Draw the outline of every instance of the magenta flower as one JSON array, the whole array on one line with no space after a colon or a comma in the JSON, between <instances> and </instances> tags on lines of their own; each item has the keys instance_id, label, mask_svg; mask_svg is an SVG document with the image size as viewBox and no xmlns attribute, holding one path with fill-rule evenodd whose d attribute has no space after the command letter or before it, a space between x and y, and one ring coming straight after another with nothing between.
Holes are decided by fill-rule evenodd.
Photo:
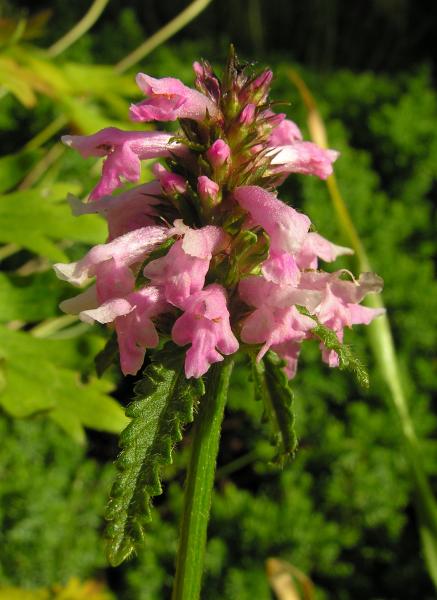
<instances>
[{"instance_id":1,"label":"magenta flower","mask_svg":"<svg viewBox=\"0 0 437 600\"><path fill-rule=\"evenodd\" d=\"M277 252L283 251L295 254L299 251L310 226L310 219L305 215L299 213L279 200L271 193L258 186L241 186L234 191L234 196L241 207L249 213L254 224L262 227L270 237L270 247L272 251Z\"/></svg>"},{"instance_id":2,"label":"magenta flower","mask_svg":"<svg viewBox=\"0 0 437 600\"><path fill-rule=\"evenodd\" d=\"M150 280L153 285L162 286L165 299L173 305L182 309L185 305L185 301L192 295L202 290L213 254L221 250L226 240L226 234L220 229L213 226L208 226L198 230L192 230L186 227L181 229L179 224L176 232L183 233L183 238L175 242L166 255L151 262L144 269L144 275Z\"/></svg>"},{"instance_id":3,"label":"magenta flower","mask_svg":"<svg viewBox=\"0 0 437 600\"><path fill-rule=\"evenodd\" d=\"M273 147L292 145L296 142L302 141L302 134L299 128L292 120L284 119L275 127L269 137L268 143Z\"/></svg>"},{"instance_id":4,"label":"magenta flower","mask_svg":"<svg viewBox=\"0 0 437 600\"><path fill-rule=\"evenodd\" d=\"M125 234L108 243L95 246L79 262L67 263L58 263L53 266L58 277L78 286L85 284L89 279L96 275L100 266L107 261L113 261L114 267L128 273L130 265L142 260L158 245L168 238L170 230L164 227L153 226L135 230ZM111 273L108 273L108 278L111 279Z\"/></svg>"},{"instance_id":5,"label":"magenta flower","mask_svg":"<svg viewBox=\"0 0 437 600\"><path fill-rule=\"evenodd\" d=\"M77 216L84 214L99 214L107 220L109 233L109 241L136 229L148 226L154 225L158 214L156 206L159 202L157 197L161 192L161 187L159 183L155 181L150 183L141 185L132 189L114 196L106 196L92 202L84 203L70 194L67 198L72 209L73 214Z\"/></svg>"},{"instance_id":6,"label":"magenta flower","mask_svg":"<svg viewBox=\"0 0 437 600\"><path fill-rule=\"evenodd\" d=\"M172 136L166 133L150 131L146 132L127 132L111 127L102 130L95 134L88 136L75 136L67 135L62 137L62 141L67 145L79 151L84 158L92 157L106 157L103 166L101 179L90 195L90 200L96 200L111 193L122 184L122 178L133 183L139 180L141 172L141 160L162 157L170 156L171 152L176 152L182 149L180 145L169 143Z\"/></svg>"},{"instance_id":7,"label":"magenta flower","mask_svg":"<svg viewBox=\"0 0 437 600\"><path fill-rule=\"evenodd\" d=\"M306 175L314 175L322 179L326 179L333 172L332 165L339 155L338 151L332 150L326 150L313 143L297 141L290 145L274 147L269 153L274 172L280 174L298 173Z\"/></svg>"},{"instance_id":8,"label":"magenta flower","mask_svg":"<svg viewBox=\"0 0 437 600\"><path fill-rule=\"evenodd\" d=\"M180 118L192 119L198 121L204 120L207 115L216 118L220 117L220 112L215 103L203 94L184 85L180 80L173 78L156 79L140 72L135 80L142 91L148 98L138 104L131 105L130 114L133 121L173 121Z\"/></svg>"},{"instance_id":9,"label":"magenta flower","mask_svg":"<svg viewBox=\"0 0 437 600\"><path fill-rule=\"evenodd\" d=\"M206 373L210 365L223 360L223 356L219 352L226 355L235 353L239 346L238 342L230 327L226 293L223 287L217 284L213 284L192 295L185 301L184 314L176 320L172 330L172 337L176 344L183 346L190 343L192 347L186 352L185 369L186 377L199 377Z\"/></svg>"},{"instance_id":10,"label":"magenta flower","mask_svg":"<svg viewBox=\"0 0 437 600\"><path fill-rule=\"evenodd\" d=\"M58 276L79 287L95 277L95 283L76 297L62 302L62 309L79 315L82 320L107 324L116 330L123 373L135 374L141 367L146 349L156 347L162 336L186 348L185 371L187 377L202 377L210 365L239 350L239 340L252 347L259 360L270 350L283 359L288 377L295 376L302 341L314 338L315 327L327 328L326 348L321 344L322 358L332 366L338 364L334 333L341 342L345 329L357 324L368 324L383 311L359 305L367 293L380 292L381 279L368 273L355 280L346 270L329 273L320 270L319 261L333 262L338 256L352 254L351 249L336 245L311 230L311 219L277 198L276 189L291 172L327 178L339 153L303 140L299 127L282 113L275 113L268 97L272 76L270 69L258 75L247 75L232 55L225 76L220 80L206 61L194 64L196 90L173 78L158 79L139 73L137 81L147 98L130 109L134 121L182 120L182 130L174 135L158 132L126 132L109 127L91 136L65 136L62 140L85 156L106 156L100 181L90 196L93 202L84 204L74 197L69 198L74 214L98 213L108 221L109 242L95 247L76 263L54 265ZM111 195L124 181L135 182L140 178L142 159L161 158L153 167L154 181Z\"/></svg>"}]
</instances>

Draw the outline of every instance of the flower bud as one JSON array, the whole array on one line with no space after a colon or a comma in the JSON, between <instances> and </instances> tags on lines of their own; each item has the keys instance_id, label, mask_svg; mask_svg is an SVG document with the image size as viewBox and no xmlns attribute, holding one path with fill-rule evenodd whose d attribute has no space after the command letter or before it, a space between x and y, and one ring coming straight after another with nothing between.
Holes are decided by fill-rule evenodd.
<instances>
[{"instance_id":1,"label":"flower bud","mask_svg":"<svg viewBox=\"0 0 437 600\"><path fill-rule=\"evenodd\" d=\"M164 193L170 195L181 194L185 193L187 188L187 184L185 180L182 176L176 174L168 171L159 163L155 163L152 168L152 170L156 178L158 179Z\"/></svg>"},{"instance_id":2,"label":"flower bud","mask_svg":"<svg viewBox=\"0 0 437 600\"><path fill-rule=\"evenodd\" d=\"M252 82L251 88L252 90L252 101L257 103L265 100L268 95L271 82L273 78L273 74L271 70L266 70Z\"/></svg>"},{"instance_id":3,"label":"flower bud","mask_svg":"<svg viewBox=\"0 0 437 600\"><path fill-rule=\"evenodd\" d=\"M211 165L214 169L217 169L226 163L230 156L231 152L230 147L221 139L217 139L212 145L209 149L206 154L209 161Z\"/></svg>"},{"instance_id":4,"label":"flower bud","mask_svg":"<svg viewBox=\"0 0 437 600\"><path fill-rule=\"evenodd\" d=\"M198 184L197 188L200 197L203 202L210 206L217 205L219 198L219 191L220 189L217 183L213 181L206 176L199 176L198 179Z\"/></svg>"},{"instance_id":5,"label":"flower bud","mask_svg":"<svg viewBox=\"0 0 437 600\"><path fill-rule=\"evenodd\" d=\"M250 103L245 106L240 114L239 121L242 125L249 125L253 123L255 118L255 115L256 107L254 104Z\"/></svg>"}]
</instances>

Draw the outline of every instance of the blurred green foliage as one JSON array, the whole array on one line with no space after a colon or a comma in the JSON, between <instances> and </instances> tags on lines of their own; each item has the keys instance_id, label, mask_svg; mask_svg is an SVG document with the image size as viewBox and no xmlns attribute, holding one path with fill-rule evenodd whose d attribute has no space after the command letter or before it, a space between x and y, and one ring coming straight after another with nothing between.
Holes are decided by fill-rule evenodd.
<instances>
[{"instance_id":1,"label":"blurred green foliage","mask_svg":"<svg viewBox=\"0 0 437 600\"><path fill-rule=\"evenodd\" d=\"M173 464L165 469L165 493L157 503L141 554L128 564L108 571L101 543L102 515L113 472L110 462L116 455L114 438L90 432L87 450L65 435L58 425L83 442L83 426L116 432L122 426L122 410L108 393L118 385L117 396L123 403L130 399L130 380L122 386L115 370L99 383L93 378L92 356L104 345L102 333L82 325L54 326L58 301L72 293L50 271L51 260L76 260L88 244L103 240L102 223L92 217L82 217L79 225L61 200L67 191L85 194L96 180L97 168L67 151L48 164L31 188L17 189L57 142L53 135L38 148L22 151L21 146L60 115L65 115L67 128L88 133L108 124L119 125L133 91L132 76L115 77L109 68L93 67L94 47L123 47L126 34L141 42L141 33L130 11L122 12L117 38L87 36L49 68L45 57L35 56L31 65L21 50L6 48L0 68L8 69L11 60L34 73L44 90L23 87L1 98L0 134L10 155L0 159L0 241L5 244L0 279L0 372L0 402L8 414L28 418L21 420L1 415L0 492L0 586L37 588L77 578L105 576L119 600L160 600L170 596L189 432ZM347 341L368 364L372 386L365 392L357 387L352 377L321 365L316 343L306 346L293 388L299 446L295 459L283 471L269 462L273 457L268 431L262 423L262 405L256 401L249 366L243 361L236 367L223 434L208 546L205 592L206 600L267 600L272 597L264 570L266 558L277 555L313 577L319 599L347 600L433 598L433 591L424 568L412 511L411 485L403 454L397 418L385 401L386 389L372 361L363 329L349 334ZM335 168L343 194L375 268L385 281L385 299L393 326L416 429L420 435L426 471L434 482L437 478L436 418L432 397L437 385L435 347L437 288L434 278L435 240L435 183L437 172L437 97L426 69L393 77L344 71L324 75L301 70L321 104L332 146L342 152ZM281 196L308 213L321 234L342 244L325 187L319 180L296 176L284 185ZM207 45L189 44L159 48L140 68L156 76L176 75L191 84L191 60L208 53ZM281 57L269 57L275 72L274 98L292 103L286 110L297 123L304 124L304 109L285 73L288 66ZM44 85L51 76L59 83L46 95ZM50 379L59 382L49 394Z\"/></svg>"}]
</instances>

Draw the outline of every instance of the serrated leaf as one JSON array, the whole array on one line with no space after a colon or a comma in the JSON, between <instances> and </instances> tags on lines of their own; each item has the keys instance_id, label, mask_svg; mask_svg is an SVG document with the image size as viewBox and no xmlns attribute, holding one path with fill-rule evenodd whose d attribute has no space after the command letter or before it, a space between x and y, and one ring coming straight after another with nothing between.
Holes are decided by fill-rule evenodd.
<instances>
[{"instance_id":1,"label":"serrated leaf","mask_svg":"<svg viewBox=\"0 0 437 600\"><path fill-rule=\"evenodd\" d=\"M160 469L163 465L172 463L172 447L182 438L182 427L193 420L193 408L198 398L204 392L199 387L199 381L186 379L183 366L184 351L168 343L164 349L156 353L150 365L144 370L143 377L135 387L136 399L127 407L126 414L132 420L120 437L121 452L116 462L119 472L113 487L105 518L109 521L106 533L107 537L108 559L113 566L118 565L131 555L142 540L144 533L144 526L151 518L150 511L151 497L161 494Z\"/></svg>"},{"instance_id":2,"label":"serrated leaf","mask_svg":"<svg viewBox=\"0 0 437 600\"><path fill-rule=\"evenodd\" d=\"M260 362L253 362L253 369L256 397L264 402L265 413L272 427L277 454L275 461L282 464L295 452L297 445L297 439L294 429L293 396L288 379L283 369L285 363L270 350Z\"/></svg>"},{"instance_id":3,"label":"serrated leaf","mask_svg":"<svg viewBox=\"0 0 437 600\"><path fill-rule=\"evenodd\" d=\"M82 342L80 354L77 342L35 338L28 333L10 330L5 327L0 327L0 353L4 384L0 392L0 405L10 414L15 417L25 417L40 412L44 412L78 442L84 442L84 427L115 433L119 433L128 423L121 407L109 394L113 387L112 382L90 378L84 381L78 369L81 363L86 362L83 355L86 348ZM94 353L94 347L89 350Z\"/></svg>"}]
</instances>

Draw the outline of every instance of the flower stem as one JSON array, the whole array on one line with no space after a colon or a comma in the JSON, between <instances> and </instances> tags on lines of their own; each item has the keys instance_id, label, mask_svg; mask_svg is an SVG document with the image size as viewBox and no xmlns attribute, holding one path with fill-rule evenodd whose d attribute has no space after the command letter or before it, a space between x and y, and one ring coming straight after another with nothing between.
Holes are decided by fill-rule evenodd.
<instances>
[{"instance_id":1,"label":"flower stem","mask_svg":"<svg viewBox=\"0 0 437 600\"><path fill-rule=\"evenodd\" d=\"M222 363L218 363L212 367L207 379L205 396L201 400L199 412L195 421L190 462L187 475L184 500L184 506L181 525L179 546L176 564L176 572L172 600L198 600L200 596L208 524L222 421L228 392L229 382L233 366L233 359L227 359Z\"/></svg>"}]
</instances>

